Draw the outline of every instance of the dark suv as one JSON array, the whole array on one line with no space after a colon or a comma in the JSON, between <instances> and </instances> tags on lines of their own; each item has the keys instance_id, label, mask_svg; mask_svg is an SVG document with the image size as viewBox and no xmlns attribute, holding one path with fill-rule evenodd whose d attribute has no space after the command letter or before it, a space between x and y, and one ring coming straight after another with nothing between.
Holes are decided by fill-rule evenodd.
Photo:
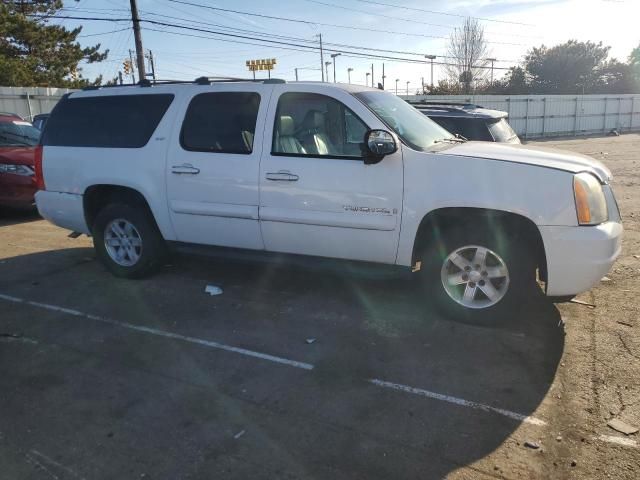
<instances>
[{"instance_id":1,"label":"dark suv","mask_svg":"<svg viewBox=\"0 0 640 480\"><path fill-rule=\"evenodd\" d=\"M410 102L413 106L450 132L463 137L469 140L480 141L500 142L516 144L522 143L507 121L508 112L487 109L477 105L471 104L440 102L424 102L416 103Z\"/></svg>"}]
</instances>

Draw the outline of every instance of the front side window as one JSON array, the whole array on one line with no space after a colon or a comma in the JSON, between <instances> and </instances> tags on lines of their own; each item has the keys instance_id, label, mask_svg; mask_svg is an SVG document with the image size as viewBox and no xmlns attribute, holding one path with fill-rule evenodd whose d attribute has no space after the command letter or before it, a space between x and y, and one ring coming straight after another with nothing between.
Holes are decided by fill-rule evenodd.
<instances>
[{"instance_id":1,"label":"front side window","mask_svg":"<svg viewBox=\"0 0 640 480\"><path fill-rule=\"evenodd\" d=\"M365 133L368 129L362 120L346 106L334 98L319 94L291 92L281 95L276 114L272 150L272 154L355 159L362 159Z\"/></svg>"},{"instance_id":2,"label":"front side window","mask_svg":"<svg viewBox=\"0 0 640 480\"><path fill-rule=\"evenodd\" d=\"M133 95L109 95L73 98L73 97L60 101L50 116L43 135L42 144L52 146L119 148L140 148L146 145L175 97L171 94L151 94Z\"/></svg>"},{"instance_id":3,"label":"front side window","mask_svg":"<svg viewBox=\"0 0 640 480\"><path fill-rule=\"evenodd\" d=\"M198 94L192 99L187 110L181 132L181 145L185 150L205 152L246 154L250 154L252 151L260 100L259 94L252 92L213 92Z\"/></svg>"}]
</instances>

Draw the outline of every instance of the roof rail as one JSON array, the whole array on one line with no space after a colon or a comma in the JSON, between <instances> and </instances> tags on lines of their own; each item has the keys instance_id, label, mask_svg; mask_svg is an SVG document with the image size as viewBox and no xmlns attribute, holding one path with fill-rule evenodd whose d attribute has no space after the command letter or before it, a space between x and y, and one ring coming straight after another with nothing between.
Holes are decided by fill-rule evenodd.
<instances>
[{"instance_id":1,"label":"roof rail","mask_svg":"<svg viewBox=\"0 0 640 480\"><path fill-rule=\"evenodd\" d=\"M209 85L213 83L234 82L259 82L267 84L273 84L286 83L286 80L274 78L268 79L250 79L231 77L210 77L202 76L192 80L170 80L158 79L152 80L148 79L144 79L134 84L114 84L84 87L82 90L98 90L104 88L127 87L151 87L156 85L179 84Z\"/></svg>"},{"instance_id":2,"label":"roof rail","mask_svg":"<svg viewBox=\"0 0 640 480\"><path fill-rule=\"evenodd\" d=\"M474 108L484 108L482 106L468 102L456 102L442 101L410 100L406 101L412 105L418 106L422 105L427 106L453 107Z\"/></svg>"}]
</instances>

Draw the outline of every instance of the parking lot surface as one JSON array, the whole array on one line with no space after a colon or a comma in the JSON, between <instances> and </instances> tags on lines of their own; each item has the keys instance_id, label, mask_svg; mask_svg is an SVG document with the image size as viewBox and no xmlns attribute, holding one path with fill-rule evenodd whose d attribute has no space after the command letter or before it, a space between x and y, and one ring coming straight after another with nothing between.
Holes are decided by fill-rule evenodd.
<instances>
[{"instance_id":1,"label":"parking lot surface","mask_svg":"<svg viewBox=\"0 0 640 480\"><path fill-rule=\"evenodd\" d=\"M640 158L640 134L611 137L535 142L588 154L603 161L613 170L615 189L626 229L622 256L604 282L578 299L590 304L550 304L540 295L513 312L510 321L501 328L483 328L449 322L428 308L412 281L348 268L330 270L175 256L152 278L136 281L115 279L95 261L90 238L67 239L68 233L28 213L0 212L0 478L7 479L260 479L601 478L634 479L640 476L640 441L606 426L611 418L640 426ZM206 295L207 284L222 288L222 295Z\"/></svg>"}]
</instances>

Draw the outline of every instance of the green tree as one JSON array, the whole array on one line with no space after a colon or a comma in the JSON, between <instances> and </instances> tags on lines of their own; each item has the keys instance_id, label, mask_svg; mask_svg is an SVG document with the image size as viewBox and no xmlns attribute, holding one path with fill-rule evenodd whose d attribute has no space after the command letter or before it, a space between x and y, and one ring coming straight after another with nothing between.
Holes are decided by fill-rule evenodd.
<instances>
[{"instance_id":1,"label":"green tree","mask_svg":"<svg viewBox=\"0 0 640 480\"><path fill-rule=\"evenodd\" d=\"M531 85L535 93L544 93L567 94L584 92L589 94L600 82L601 72L606 63L610 48L601 43L585 42L570 40L568 42L549 48L543 45L539 47L534 47L525 57L524 67L531 79Z\"/></svg>"},{"instance_id":2,"label":"green tree","mask_svg":"<svg viewBox=\"0 0 640 480\"><path fill-rule=\"evenodd\" d=\"M50 24L49 20L64 6L62 0L0 0L0 76L0 86L27 86L78 87L101 83L101 76L91 81L82 77L81 70L78 66L83 59L89 63L99 62L107 58L108 50L100 53L100 44L90 47L82 47L76 40L83 27L69 30L62 26Z\"/></svg>"}]
</instances>

